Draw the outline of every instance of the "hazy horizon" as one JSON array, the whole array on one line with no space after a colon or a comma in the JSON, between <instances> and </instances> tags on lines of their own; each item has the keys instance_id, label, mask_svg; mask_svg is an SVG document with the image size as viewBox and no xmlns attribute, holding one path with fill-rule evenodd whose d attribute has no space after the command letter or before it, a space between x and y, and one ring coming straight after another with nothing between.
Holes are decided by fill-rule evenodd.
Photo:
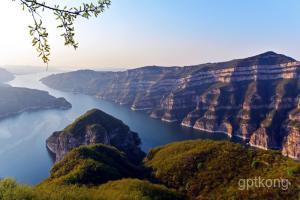
<instances>
[{"instance_id":1,"label":"hazy horizon","mask_svg":"<svg viewBox=\"0 0 300 200\"><path fill-rule=\"evenodd\" d=\"M210 62L218 62L247 57L269 51L274 51L300 60L300 53L298 49L300 29L299 16L300 2L296 0L289 0L285 1L273 0L244 2L232 0L228 1L202 1L192 0L185 4L178 0L154 1L141 0L137 1L124 0L119 2L113 0L111 7L97 19L85 20L79 20L76 24L76 37L80 47L76 52L71 48L63 46L63 39L59 37L60 31L56 30L56 23L51 15L47 15L45 19L50 35L50 43L52 50L49 66L53 68L63 66L69 70L80 69L92 69L107 68L112 70L116 69L127 69L150 65L167 66L179 66L192 65ZM44 66L31 45L31 39L28 33L28 26L32 23L30 15L22 10L17 2L7 1L1 1L0 6L7 8L0 14L1 18L10 20L0 22L1 27L5 27L0 34L0 66ZM73 1L67 0L67 4Z\"/></svg>"},{"instance_id":2,"label":"hazy horizon","mask_svg":"<svg viewBox=\"0 0 300 200\"><path fill-rule=\"evenodd\" d=\"M128 67L108 67L102 66L104 67L98 66L85 66L77 67L55 66L51 66L47 68L47 65L34 66L34 65L29 66L27 65L0 65L0 68L2 68L6 69L11 72L17 74L21 74L33 72L41 72L45 71L52 72L65 72L79 70L84 70L113 71L124 71L129 69L133 69L148 66L171 67L181 67L190 66L188 65L184 65L178 66L180 65L166 66L157 65L153 64L155 65L134 66ZM224 62L237 59L242 59L260 54L265 53L267 52L262 52L254 55L250 55L242 58L234 58L226 60L218 61L219 62ZM196 65L201 64L212 63L216 63L213 61L209 62L201 63L194 64ZM274 52L279 54L281 53L279 52ZM299 61L298 59L295 60ZM288 56L290 55L285 55Z\"/></svg>"}]
</instances>

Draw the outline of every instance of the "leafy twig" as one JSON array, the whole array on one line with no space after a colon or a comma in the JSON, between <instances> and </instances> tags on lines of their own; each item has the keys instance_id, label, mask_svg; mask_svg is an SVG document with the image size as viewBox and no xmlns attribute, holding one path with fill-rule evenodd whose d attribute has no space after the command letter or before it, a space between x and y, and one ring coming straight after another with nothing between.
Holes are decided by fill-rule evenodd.
<instances>
[{"instance_id":1,"label":"leafy twig","mask_svg":"<svg viewBox=\"0 0 300 200\"><path fill-rule=\"evenodd\" d=\"M63 29L63 33L60 35L64 38L66 46L71 46L75 49L79 48L77 43L74 38L75 34L74 22L77 17L82 17L88 19L92 16L97 17L107 8L111 5L111 0L97 0L96 3L84 3L80 6L76 7L70 7L58 5L50 6L45 1L31 0L11 0L14 1L19 1L23 9L28 11L31 15L33 19L33 25L29 26L30 31L30 35L33 37L32 44L36 49L43 62L48 64L50 53L50 46L48 42L48 34L47 29L43 26L43 22L42 17L40 13L46 10L52 11L59 22L57 28Z\"/></svg>"}]
</instances>

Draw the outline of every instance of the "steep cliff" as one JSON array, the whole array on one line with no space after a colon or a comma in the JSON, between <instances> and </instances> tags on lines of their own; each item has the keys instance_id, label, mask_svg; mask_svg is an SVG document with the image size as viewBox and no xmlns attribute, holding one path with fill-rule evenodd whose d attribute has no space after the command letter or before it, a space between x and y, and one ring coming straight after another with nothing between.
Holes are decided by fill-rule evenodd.
<instances>
[{"instance_id":1,"label":"steep cliff","mask_svg":"<svg viewBox=\"0 0 300 200\"><path fill-rule=\"evenodd\" d=\"M285 126L284 127L283 132L288 134L284 136L283 145L283 154L293 158L298 159L300 158L300 111L300 100L299 98L298 108L295 109L289 113L289 118L287 121Z\"/></svg>"},{"instance_id":2,"label":"steep cliff","mask_svg":"<svg viewBox=\"0 0 300 200\"><path fill-rule=\"evenodd\" d=\"M300 160L299 149L299 118L294 116L298 109L300 94L300 63L292 58L272 52L267 52L256 56L219 63L210 63L192 66L180 67L163 67L151 66L120 72L107 72L79 71L54 75L42 79L43 83L53 88L71 92L78 92L96 96L99 98L130 106L134 110L145 110L150 116L169 122L176 122L188 127L211 132L222 132L235 137L239 137L247 141L250 145L266 149L281 149L285 155L295 158Z\"/></svg>"},{"instance_id":3,"label":"steep cliff","mask_svg":"<svg viewBox=\"0 0 300 200\"><path fill-rule=\"evenodd\" d=\"M99 143L113 146L126 153L128 157L132 162L137 163L143 159L144 155L139 146L141 142L138 136L135 132L130 131L129 127L127 126L121 121L97 109L93 109L81 116L71 124L61 131L55 132L48 138L46 142L49 150L54 153L57 161L62 160L65 154L71 150L82 145L97 144Z\"/></svg>"}]
</instances>

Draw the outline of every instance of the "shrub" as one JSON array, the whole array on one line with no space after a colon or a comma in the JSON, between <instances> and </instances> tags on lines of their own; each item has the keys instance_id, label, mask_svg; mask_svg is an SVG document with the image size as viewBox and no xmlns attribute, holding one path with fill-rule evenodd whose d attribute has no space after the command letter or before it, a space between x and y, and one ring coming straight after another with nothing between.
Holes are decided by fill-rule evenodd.
<instances>
[{"instance_id":1,"label":"shrub","mask_svg":"<svg viewBox=\"0 0 300 200\"><path fill-rule=\"evenodd\" d=\"M184 192L192 199L232 199L233 196L236 199L249 199L254 198L258 199L273 198L297 199L299 194L300 177L299 172L300 163L287 158L275 151L267 151L245 147L241 145L223 141L194 140L190 141L178 142L166 145L152 150L149 155L145 158L144 162L146 166L153 170L153 176L167 186ZM268 178L273 179L277 178L287 179L292 183L287 192L277 188L252 188L251 191L239 190L238 184L240 179L254 178L257 177ZM288 166L289 172L286 171Z\"/></svg>"},{"instance_id":2,"label":"shrub","mask_svg":"<svg viewBox=\"0 0 300 200\"><path fill-rule=\"evenodd\" d=\"M143 174L140 168L133 164L129 161L125 154L113 147L100 144L96 145L82 146L73 150L66 155L63 160L56 164L51 170L51 176L42 184L47 184L51 183L58 184L68 184L91 185L95 185L104 183L110 180L115 180L128 177L137 177L141 174Z\"/></svg>"}]
</instances>

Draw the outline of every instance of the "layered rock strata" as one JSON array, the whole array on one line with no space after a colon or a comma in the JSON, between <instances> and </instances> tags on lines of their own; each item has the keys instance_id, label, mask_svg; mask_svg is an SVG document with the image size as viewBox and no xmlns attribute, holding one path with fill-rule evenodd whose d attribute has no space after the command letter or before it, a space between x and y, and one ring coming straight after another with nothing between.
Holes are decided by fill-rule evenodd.
<instances>
[{"instance_id":1,"label":"layered rock strata","mask_svg":"<svg viewBox=\"0 0 300 200\"><path fill-rule=\"evenodd\" d=\"M299 159L299 125L300 71L300 63L292 58L272 52L268 52L256 56L219 63L210 63L193 66L179 67L162 67L152 66L119 72L98 72L86 70L54 75L42 79L43 83L53 88L71 92L78 92L96 96L99 98L130 106L134 110L143 110L153 117L169 122L176 122L188 127L211 132L222 132L232 136L239 137L247 141L250 145L266 149L281 149L284 155Z\"/></svg>"}]
</instances>

